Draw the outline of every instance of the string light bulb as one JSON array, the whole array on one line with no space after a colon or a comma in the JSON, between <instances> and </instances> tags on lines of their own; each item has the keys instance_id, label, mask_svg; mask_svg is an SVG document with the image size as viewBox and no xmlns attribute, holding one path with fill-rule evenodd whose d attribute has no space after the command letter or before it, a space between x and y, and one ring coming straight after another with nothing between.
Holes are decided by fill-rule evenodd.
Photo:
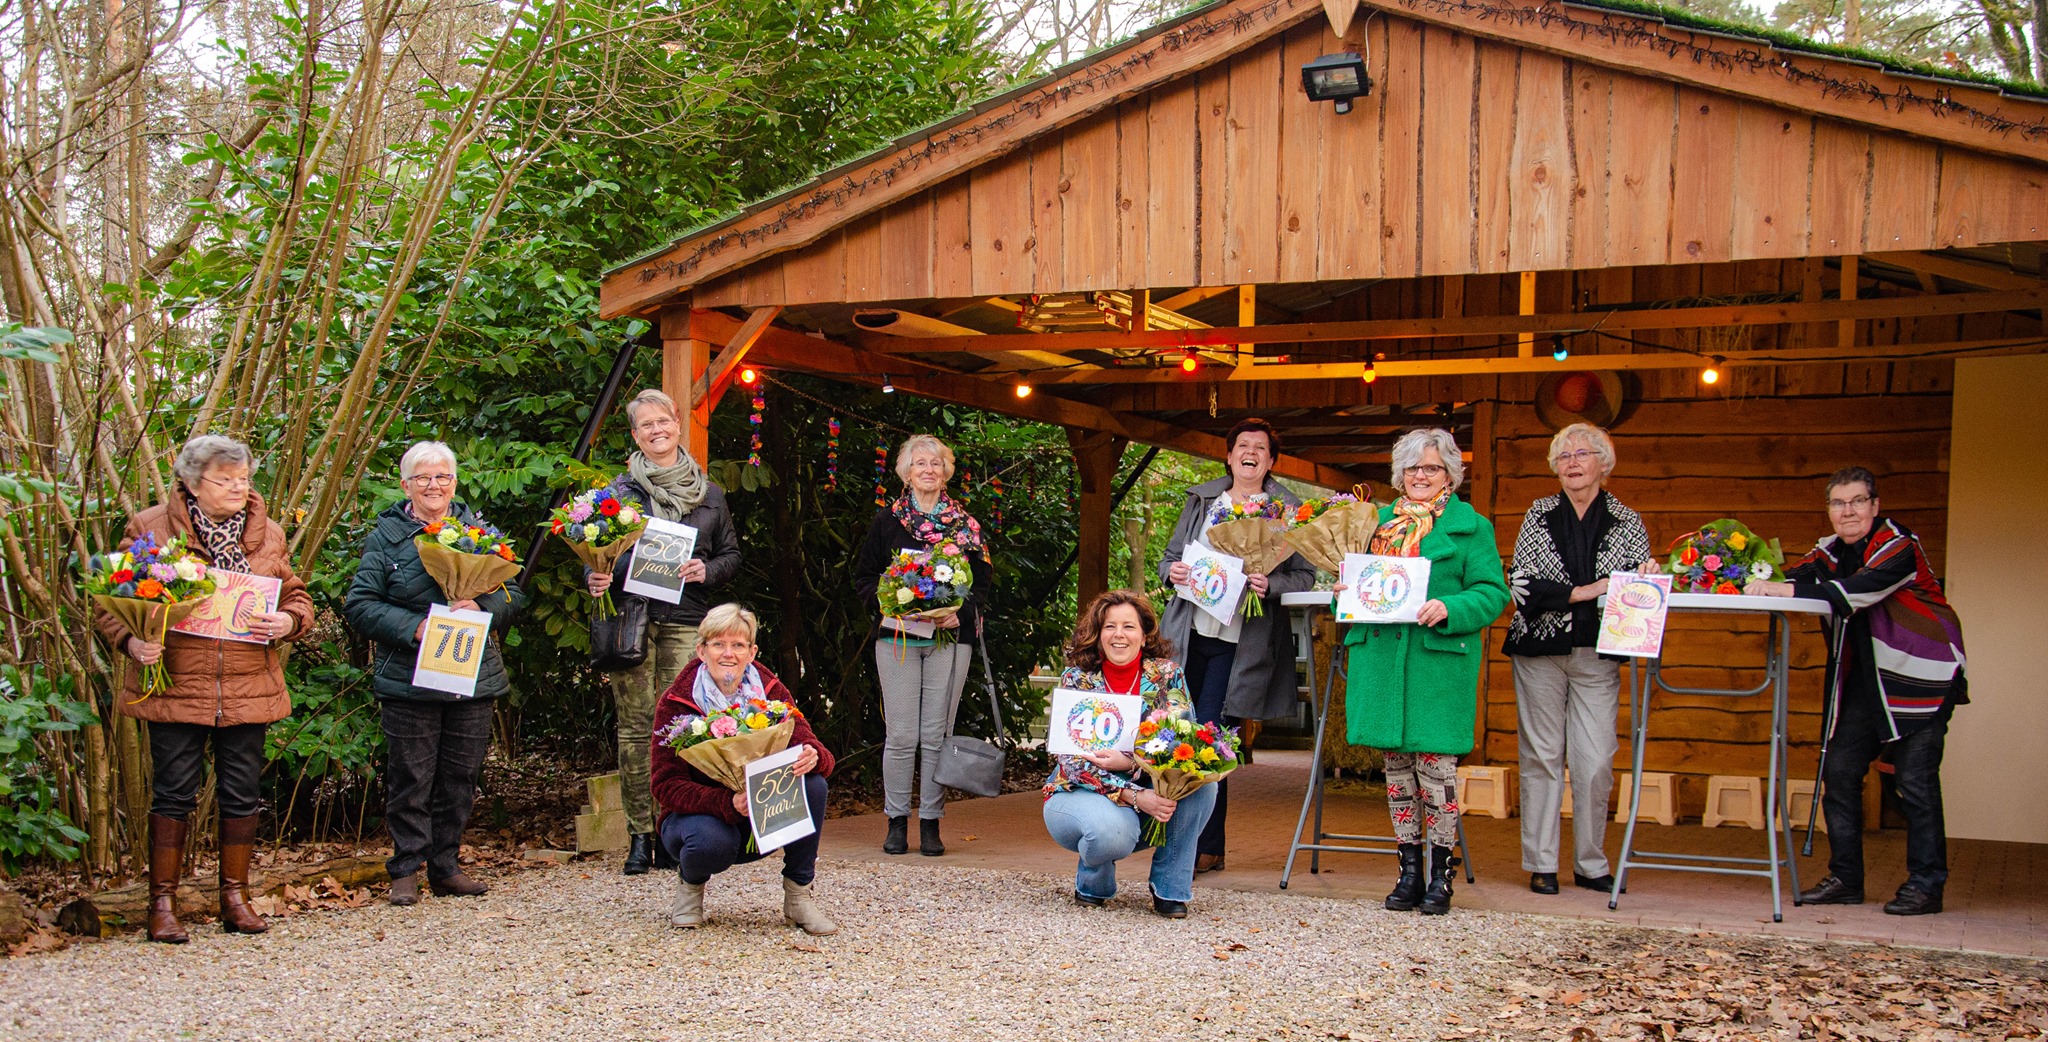
<instances>
[{"instance_id":1,"label":"string light bulb","mask_svg":"<svg viewBox=\"0 0 2048 1042\"><path fill-rule=\"evenodd\" d=\"M1033 393L1033 388L1031 384L1021 382L1015 385L1014 392L1017 398L1022 399L1029 398Z\"/></svg>"},{"instance_id":2,"label":"string light bulb","mask_svg":"<svg viewBox=\"0 0 2048 1042\"><path fill-rule=\"evenodd\" d=\"M884 394L892 394L897 391L886 372L883 376L880 391Z\"/></svg>"},{"instance_id":3,"label":"string light bulb","mask_svg":"<svg viewBox=\"0 0 2048 1042\"><path fill-rule=\"evenodd\" d=\"M1703 384L1712 385L1717 383L1720 378L1720 373L1717 367L1711 365L1700 371L1700 379Z\"/></svg>"},{"instance_id":4,"label":"string light bulb","mask_svg":"<svg viewBox=\"0 0 2048 1042\"><path fill-rule=\"evenodd\" d=\"M1182 371L1191 374L1199 370L1201 363L1199 356L1195 349L1191 347L1185 350L1179 364Z\"/></svg>"},{"instance_id":5,"label":"string light bulb","mask_svg":"<svg viewBox=\"0 0 2048 1042\"><path fill-rule=\"evenodd\" d=\"M1552 342L1553 351L1552 356L1555 361L1562 362L1566 360L1569 356L1569 350L1561 338L1553 337Z\"/></svg>"},{"instance_id":6,"label":"string light bulb","mask_svg":"<svg viewBox=\"0 0 2048 1042\"><path fill-rule=\"evenodd\" d=\"M740 371L739 376L740 382L744 385L752 386L757 383L759 376L758 372L752 367L743 367Z\"/></svg>"},{"instance_id":7,"label":"string light bulb","mask_svg":"<svg viewBox=\"0 0 2048 1042\"><path fill-rule=\"evenodd\" d=\"M1378 375L1375 363L1369 359L1365 365L1362 375L1362 379L1364 383L1369 385L1373 383L1378 379Z\"/></svg>"}]
</instances>

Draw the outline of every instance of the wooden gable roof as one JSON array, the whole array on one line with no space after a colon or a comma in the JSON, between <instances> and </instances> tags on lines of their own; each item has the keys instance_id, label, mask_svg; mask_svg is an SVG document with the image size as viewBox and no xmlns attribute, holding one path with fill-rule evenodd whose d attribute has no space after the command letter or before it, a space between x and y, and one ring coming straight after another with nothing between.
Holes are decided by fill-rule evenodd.
<instances>
[{"instance_id":1,"label":"wooden gable roof","mask_svg":"<svg viewBox=\"0 0 2048 1042\"><path fill-rule=\"evenodd\" d=\"M645 313L688 292L695 307L824 303L1595 268L1916 250L2048 238L2048 104L1681 27L1614 10L1508 0L1388 0L1335 37L1317 0L1223 0L932 128L607 274L601 314ZM1367 52L1376 90L1346 116L1305 99L1296 70L1305 59L1346 48Z\"/></svg>"}]
</instances>

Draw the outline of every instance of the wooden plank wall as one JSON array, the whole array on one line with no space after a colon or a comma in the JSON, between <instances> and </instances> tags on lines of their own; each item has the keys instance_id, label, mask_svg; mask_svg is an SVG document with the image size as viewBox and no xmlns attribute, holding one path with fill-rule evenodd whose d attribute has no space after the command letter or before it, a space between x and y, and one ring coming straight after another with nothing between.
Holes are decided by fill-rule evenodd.
<instances>
[{"instance_id":1,"label":"wooden plank wall","mask_svg":"<svg viewBox=\"0 0 2048 1042\"><path fill-rule=\"evenodd\" d=\"M1317 18L1216 65L1032 141L929 191L695 290L695 306L762 305L1349 279L1699 263L1936 248L2042 238L2048 228L2048 179L2042 166L1958 150L1493 42L1393 17L1374 18L1368 29L1376 89L1342 117L1301 93L1298 66L1317 55L1348 48Z\"/></svg>"}]
</instances>

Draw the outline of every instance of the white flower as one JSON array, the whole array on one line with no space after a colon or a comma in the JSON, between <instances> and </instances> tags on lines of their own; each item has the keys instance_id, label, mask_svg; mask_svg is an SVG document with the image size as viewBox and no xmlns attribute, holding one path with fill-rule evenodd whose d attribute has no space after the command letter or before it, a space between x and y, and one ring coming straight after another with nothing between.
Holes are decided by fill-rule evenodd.
<instances>
[{"instance_id":1,"label":"white flower","mask_svg":"<svg viewBox=\"0 0 2048 1042\"><path fill-rule=\"evenodd\" d=\"M599 535L599 530L596 524L587 524L583 526L585 541L588 542L594 541Z\"/></svg>"},{"instance_id":2,"label":"white flower","mask_svg":"<svg viewBox=\"0 0 2048 1042\"><path fill-rule=\"evenodd\" d=\"M897 590L896 598L899 604L907 604L915 599L915 591L908 587L902 587Z\"/></svg>"},{"instance_id":3,"label":"white flower","mask_svg":"<svg viewBox=\"0 0 2048 1042\"><path fill-rule=\"evenodd\" d=\"M197 581L203 573L199 564L195 559L187 557L179 559L174 566L179 578L188 582Z\"/></svg>"},{"instance_id":4,"label":"white flower","mask_svg":"<svg viewBox=\"0 0 2048 1042\"><path fill-rule=\"evenodd\" d=\"M1146 752L1154 754L1164 753L1171 748L1171 743L1163 737L1156 737L1144 746Z\"/></svg>"},{"instance_id":5,"label":"white flower","mask_svg":"<svg viewBox=\"0 0 2048 1042\"><path fill-rule=\"evenodd\" d=\"M617 518L617 522L622 525L632 525L639 519L639 515L638 511L631 507L623 507Z\"/></svg>"},{"instance_id":6,"label":"white flower","mask_svg":"<svg viewBox=\"0 0 2048 1042\"><path fill-rule=\"evenodd\" d=\"M1766 580L1774 573L1772 567L1768 562L1759 561L1751 566L1751 579Z\"/></svg>"},{"instance_id":7,"label":"white flower","mask_svg":"<svg viewBox=\"0 0 2048 1042\"><path fill-rule=\"evenodd\" d=\"M708 725L704 719L698 718L692 724L689 731L694 735L701 735L706 733Z\"/></svg>"},{"instance_id":8,"label":"white flower","mask_svg":"<svg viewBox=\"0 0 2048 1042\"><path fill-rule=\"evenodd\" d=\"M934 580L940 583L950 583L953 577L953 571L949 566L941 564L935 567L933 576Z\"/></svg>"}]
</instances>

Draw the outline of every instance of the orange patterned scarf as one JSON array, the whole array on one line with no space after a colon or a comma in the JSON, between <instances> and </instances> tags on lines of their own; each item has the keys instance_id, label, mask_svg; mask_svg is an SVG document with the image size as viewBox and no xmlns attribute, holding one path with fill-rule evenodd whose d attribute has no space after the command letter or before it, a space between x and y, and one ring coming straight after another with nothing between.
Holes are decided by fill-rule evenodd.
<instances>
[{"instance_id":1,"label":"orange patterned scarf","mask_svg":"<svg viewBox=\"0 0 2048 1042\"><path fill-rule=\"evenodd\" d=\"M1384 556L1420 557L1419 544L1432 529L1435 521L1452 499L1453 492L1447 488L1428 501L1418 502L1404 496L1394 503L1395 515L1375 530L1370 546L1370 553Z\"/></svg>"}]
</instances>

